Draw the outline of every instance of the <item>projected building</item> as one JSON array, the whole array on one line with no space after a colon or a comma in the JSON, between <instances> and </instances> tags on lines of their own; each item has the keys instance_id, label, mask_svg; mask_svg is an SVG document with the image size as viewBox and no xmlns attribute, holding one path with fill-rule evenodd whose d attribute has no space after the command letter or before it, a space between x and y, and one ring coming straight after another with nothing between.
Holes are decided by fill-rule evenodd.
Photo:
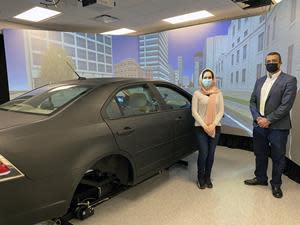
<instances>
[{"instance_id":1,"label":"projected building","mask_svg":"<svg viewBox=\"0 0 300 225\"><path fill-rule=\"evenodd\" d=\"M224 57L226 49L227 40L226 36L220 35L209 38L206 39L205 52L205 60L206 68L212 69L215 73L217 80L218 85L221 89L223 86L224 72Z\"/></svg>"},{"instance_id":2,"label":"projected building","mask_svg":"<svg viewBox=\"0 0 300 225\"><path fill-rule=\"evenodd\" d=\"M206 55L206 67L212 67L222 80L221 85L223 89L227 90L231 89L245 91L251 91L257 78L261 77L265 72L263 67L264 59L264 45L265 15L262 16L245 18L242 19L232 20L228 30L228 35L224 36L217 36L207 39L205 56Z\"/></svg>"},{"instance_id":3,"label":"projected building","mask_svg":"<svg viewBox=\"0 0 300 225\"><path fill-rule=\"evenodd\" d=\"M197 52L194 56L194 67L193 78L193 82L192 80L194 88L198 88L198 81L200 72L203 70L203 64L204 66L203 59L203 53L201 52Z\"/></svg>"},{"instance_id":4,"label":"projected building","mask_svg":"<svg viewBox=\"0 0 300 225\"><path fill-rule=\"evenodd\" d=\"M296 0L292 0L288 1L282 1L281 4L274 8L271 12L267 14L266 23L265 54L272 51L276 51L280 52L282 59L283 63L281 69L285 72L292 75L297 76L299 83L300 75L300 53L299 49L300 43L300 2Z\"/></svg>"},{"instance_id":5,"label":"projected building","mask_svg":"<svg viewBox=\"0 0 300 225\"><path fill-rule=\"evenodd\" d=\"M182 56L178 56L177 59L177 67L178 71L179 81L178 80L179 85L182 85L183 83L183 76L182 78L183 74L183 58Z\"/></svg>"},{"instance_id":6,"label":"projected building","mask_svg":"<svg viewBox=\"0 0 300 225\"><path fill-rule=\"evenodd\" d=\"M57 48L64 49L67 55L72 58L75 68L80 75L87 77L105 77L112 76L113 73L112 68L112 40L111 36L106 36L98 34L86 33L55 32L50 31L24 31L25 45L27 56L26 56L28 76L29 81L31 81L31 88L33 88L40 85L39 77L43 55L47 48Z\"/></svg>"},{"instance_id":7,"label":"projected building","mask_svg":"<svg viewBox=\"0 0 300 225\"><path fill-rule=\"evenodd\" d=\"M168 58L168 41L166 32L159 32L161 33L156 33L144 35L139 36L139 61L141 68L145 69L148 68L152 68L153 75L153 79L164 80L169 81Z\"/></svg>"},{"instance_id":8,"label":"projected building","mask_svg":"<svg viewBox=\"0 0 300 225\"><path fill-rule=\"evenodd\" d=\"M121 63L117 64L114 65L114 72L116 77L120 77L137 78L145 78L146 76L144 71L140 68L139 64L133 59L125 59L127 60L123 60ZM151 78L149 77L147 77L147 78ZM149 71L148 72L149 74Z\"/></svg>"}]
</instances>

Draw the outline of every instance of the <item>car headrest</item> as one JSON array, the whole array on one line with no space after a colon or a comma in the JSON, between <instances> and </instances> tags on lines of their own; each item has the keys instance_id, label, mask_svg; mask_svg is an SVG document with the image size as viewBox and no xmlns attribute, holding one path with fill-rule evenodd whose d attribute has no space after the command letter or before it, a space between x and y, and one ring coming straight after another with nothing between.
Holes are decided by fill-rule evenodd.
<instances>
[{"instance_id":1,"label":"car headrest","mask_svg":"<svg viewBox=\"0 0 300 225\"><path fill-rule=\"evenodd\" d=\"M134 93L129 96L129 100L128 105L133 108L137 108L142 107L146 105L147 105L147 99L145 95L146 94L140 93Z\"/></svg>"}]
</instances>

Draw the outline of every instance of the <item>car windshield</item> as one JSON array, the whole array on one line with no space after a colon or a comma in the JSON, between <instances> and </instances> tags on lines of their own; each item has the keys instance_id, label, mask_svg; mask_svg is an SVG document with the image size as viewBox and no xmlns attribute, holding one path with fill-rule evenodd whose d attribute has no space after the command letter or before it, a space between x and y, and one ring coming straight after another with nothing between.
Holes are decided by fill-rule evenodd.
<instances>
[{"instance_id":1,"label":"car windshield","mask_svg":"<svg viewBox=\"0 0 300 225\"><path fill-rule=\"evenodd\" d=\"M42 87L26 93L4 104L0 105L0 109L10 111L30 113L48 115L57 110L61 107L69 103L88 91L91 88L87 86L71 85L63 85L59 86L55 85L47 85Z\"/></svg>"}]
</instances>

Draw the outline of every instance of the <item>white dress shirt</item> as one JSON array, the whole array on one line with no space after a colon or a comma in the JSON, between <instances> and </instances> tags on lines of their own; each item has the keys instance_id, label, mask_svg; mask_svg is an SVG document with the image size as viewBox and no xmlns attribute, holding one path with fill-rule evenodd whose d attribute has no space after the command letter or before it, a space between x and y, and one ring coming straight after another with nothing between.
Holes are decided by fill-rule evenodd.
<instances>
[{"instance_id":1,"label":"white dress shirt","mask_svg":"<svg viewBox=\"0 0 300 225\"><path fill-rule=\"evenodd\" d=\"M273 74L271 74L269 73L261 89L260 101L260 105L259 110L261 115L264 116L265 106L267 98L272 87L279 75L280 75L281 71L280 69L277 73Z\"/></svg>"}]
</instances>

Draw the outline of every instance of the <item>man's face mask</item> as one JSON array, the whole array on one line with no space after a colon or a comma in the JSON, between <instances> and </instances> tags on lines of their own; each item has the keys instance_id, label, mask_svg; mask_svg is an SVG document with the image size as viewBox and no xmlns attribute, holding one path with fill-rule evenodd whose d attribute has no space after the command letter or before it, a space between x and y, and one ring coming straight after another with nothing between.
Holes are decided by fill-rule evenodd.
<instances>
[{"instance_id":1,"label":"man's face mask","mask_svg":"<svg viewBox=\"0 0 300 225\"><path fill-rule=\"evenodd\" d=\"M271 73L273 73L277 71L279 67L278 64L279 63L269 63L267 64L266 65L266 70Z\"/></svg>"}]
</instances>

